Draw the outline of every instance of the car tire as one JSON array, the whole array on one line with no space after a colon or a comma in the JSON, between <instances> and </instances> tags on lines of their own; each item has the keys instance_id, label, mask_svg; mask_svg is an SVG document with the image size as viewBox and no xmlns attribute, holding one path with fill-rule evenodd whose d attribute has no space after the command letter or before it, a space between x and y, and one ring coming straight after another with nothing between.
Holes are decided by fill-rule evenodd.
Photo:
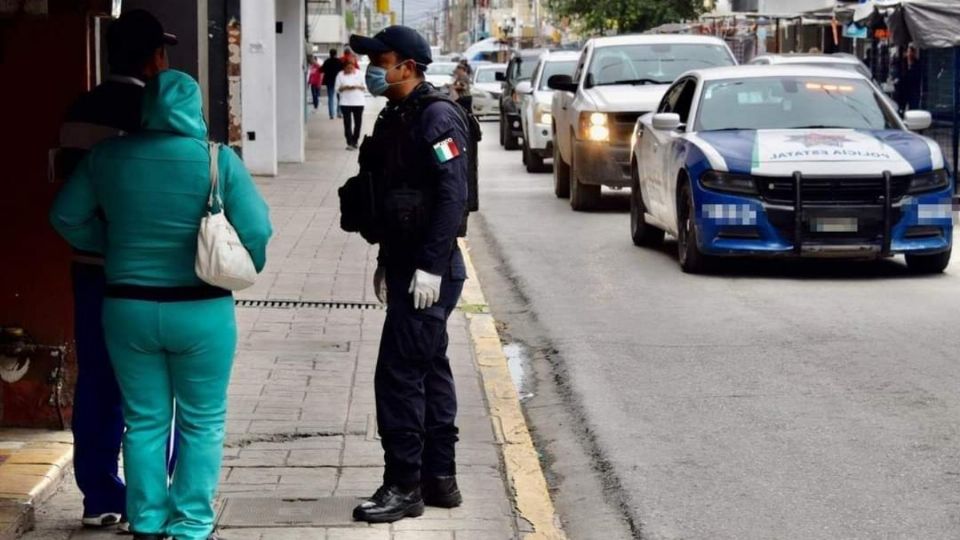
<instances>
[{"instance_id":1,"label":"car tire","mask_svg":"<svg viewBox=\"0 0 960 540\"><path fill-rule=\"evenodd\" d=\"M906 254L905 257L908 268L913 274L938 274L943 272L948 265L951 257L951 248L944 252L930 255L918 255Z\"/></svg>"},{"instance_id":2,"label":"car tire","mask_svg":"<svg viewBox=\"0 0 960 540\"><path fill-rule=\"evenodd\" d=\"M665 233L660 229L646 223L644 215L646 211L639 182L639 175L636 163L631 165L632 187L630 197L630 226L632 240L635 246L644 246L649 247L658 245L663 242Z\"/></svg>"},{"instance_id":3,"label":"car tire","mask_svg":"<svg viewBox=\"0 0 960 540\"><path fill-rule=\"evenodd\" d=\"M569 167L562 159L559 149L559 145L556 141L556 133L554 137L555 142L553 148L553 174L555 197L563 199L570 197L570 171Z\"/></svg>"},{"instance_id":4,"label":"car tire","mask_svg":"<svg viewBox=\"0 0 960 540\"><path fill-rule=\"evenodd\" d=\"M501 146L505 146L506 120L505 115L501 114L499 116L499 122L500 126L499 133L499 143Z\"/></svg>"},{"instance_id":5,"label":"car tire","mask_svg":"<svg viewBox=\"0 0 960 540\"><path fill-rule=\"evenodd\" d=\"M679 264L683 272L693 274L699 274L707 272L712 262L711 257L702 253L699 247L699 234L697 230L695 217L696 213L690 186L684 179L680 189L678 204L678 232L677 239Z\"/></svg>"},{"instance_id":6,"label":"car tire","mask_svg":"<svg viewBox=\"0 0 960 540\"><path fill-rule=\"evenodd\" d=\"M511 134L511 128L509 124L509 119L505 116L506 122L503 124L505 125L504 138L504 148L507 150L518 150L521 148L520 143L520 138L516 137Z\"/></svg>"},{"instance_id":7,"label":"car tire","mask_svg":"<svg viewBox=\"0 0 960 540\"><path fill-rule=\"evenodd\" d=\"M538 154L534 153L529 147L526 138L523 142L522 147L524 155L524 164L528 173L534 173L545 172L546 168L544 164L544 158Z\"/></svg>"},{"instance_id":8,"label":"car tire","mask_svg":"<svg viewBox=\"0 0 960 540\"><path fill-rule=\"evenodd\" d=\"M571 152L571 162L569 166L570 203L571 207L574 211L585 211L593 209L599 206L601 195L601 186L597 185L587 185L580 182L576 167L575 150ZM574 141L571 140L571 146Z\"/></svg>"}]
</instances>

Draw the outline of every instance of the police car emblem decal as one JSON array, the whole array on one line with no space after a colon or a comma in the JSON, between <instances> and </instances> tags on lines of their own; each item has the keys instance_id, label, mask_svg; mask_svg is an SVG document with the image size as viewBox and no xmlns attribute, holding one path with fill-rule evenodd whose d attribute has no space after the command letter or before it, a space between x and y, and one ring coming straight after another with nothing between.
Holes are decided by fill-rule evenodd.
<instances>
[{"instance_id":1,"label":"police car emblem decal","mask_svg":"<svg viewBox=\"0 0 960 540\"><path fill-rule=\"evenodd\" d=\"M453 159L460 155L460 151L455 141L451 138L448 138L435 144L433 147L434 152L439 162L440 163L444 163Z\"/></svg>"}]
</instances>

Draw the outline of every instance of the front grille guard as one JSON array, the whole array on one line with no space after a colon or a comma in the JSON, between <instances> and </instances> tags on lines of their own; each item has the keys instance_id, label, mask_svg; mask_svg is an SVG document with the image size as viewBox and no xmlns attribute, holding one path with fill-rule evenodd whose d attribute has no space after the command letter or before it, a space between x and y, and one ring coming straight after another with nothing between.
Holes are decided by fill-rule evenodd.
<instances>
[{"instance_id":1,"label":"front grille guard","mask_svg":"<svg viewBox=\"0 0 960 540\"><path fill-rule=\"evenodd\" d=\"M797 255L802 254L804 235L803 177L801 171L795 171L793 175L794 183L794 251ZM890 255L891 249L892 223L892 176L890 172L885 170L882 174L884 191L883 200L883 221L881 255L885 257Z\"/></svg>"}]
</instances>

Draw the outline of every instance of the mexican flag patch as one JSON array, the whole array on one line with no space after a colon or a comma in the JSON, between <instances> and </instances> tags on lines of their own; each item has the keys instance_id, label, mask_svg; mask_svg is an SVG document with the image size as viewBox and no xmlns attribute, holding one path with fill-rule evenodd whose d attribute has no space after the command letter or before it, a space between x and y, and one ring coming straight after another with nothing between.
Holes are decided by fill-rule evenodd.
<instances>
[{"instance_id":1,"label":"mexican flag patch","mask_svg":"<svg viewBox=\"0 0 960 540\"><path fill-rule=\"evenodd\" d=\"M451 138L448 138L435 144L433 148L436 157L439 163L445 163L459 156L460 155L460 151L455 141Z\"/></svg>"}]
</instances>

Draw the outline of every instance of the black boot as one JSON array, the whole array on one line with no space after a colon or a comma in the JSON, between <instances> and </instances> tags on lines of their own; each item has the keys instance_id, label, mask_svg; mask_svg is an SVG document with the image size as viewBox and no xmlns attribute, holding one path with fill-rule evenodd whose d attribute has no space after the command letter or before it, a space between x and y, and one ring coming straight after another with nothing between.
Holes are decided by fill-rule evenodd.
<instances>
[{"instance_id":1,"label":"black boot","mask_svg":"<svg viewBox=\"0 0 960 540\"><path fill-rule=\"evenodd\" d=\"M464 500L459 490L455 476L439 476L437 477L424 477L421 483L422 494L425 504L429 506L445 508L454 508L460 506Z\"/></svg>"},{"instance_id":2,"label":"black boot","mask_svg":"<svg viewBox=\"0 0 960 540\"><path fill-rule=\"evenodd\" d=\"M385 486L378 489L376 493L369 499L356 507L353 512L353 518L358 521L373 523L390 523L406 517L418 517L424 513L424 504L419 487L406 492L396 485Z\"/></svg>"}]
</instances>

